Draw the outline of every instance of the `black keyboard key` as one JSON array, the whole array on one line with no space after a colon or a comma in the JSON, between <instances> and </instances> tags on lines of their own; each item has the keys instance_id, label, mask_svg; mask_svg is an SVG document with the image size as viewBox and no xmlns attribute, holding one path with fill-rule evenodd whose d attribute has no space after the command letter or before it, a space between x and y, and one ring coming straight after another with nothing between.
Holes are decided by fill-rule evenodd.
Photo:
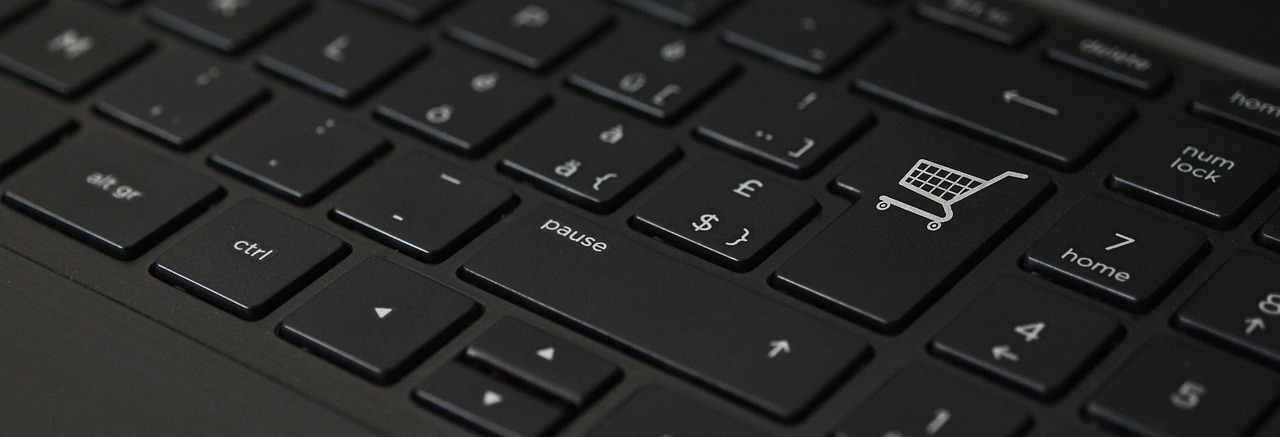
<instances>
[{"instance_id":1,"label":"black keyboard key","mask_svg":"<svg viewBox=\"0 0 1280 437\"><path fill-rule=\"evenodd\" d=\"M1073 169L1081 166L1121 129L1134 114L1132 105L1062 72L1015 65L1004 55L940 33L921 30L896 36L864 62L856 84L858 89L950 126L956 127L1061 169Z\"/></svg>"},{"instance_id":2,"label":"black keyboard key","mask_svg":"<svg viewBox=\"0 0 1280 437\"><path fill-rule=\"evenodd\" d=\"M815 404L836 383L843 379L868 351L866 343L845 330L717 278L557 208L544 205L531 210L462 266L462 276L481 287L552 316L718 391L781 418L794 420ZM671 341L671 332L680 332L684 341Z\"/></svg>"},{"instance_id":3,"label":"black keyboard key","mask_svg":"<svg viewBox=\"0 0 1280 437\"><path fill-rule=\"evenodd\" d=\"M1274 142L1280 142L1280 95L1269 89L1264 89L1254 86L1235 83L1221 83L1206 87L1195 96L1191 106L1192 113Z\"/></svg>"},{"instance_id":4,"label":"black keyboard key","mask_svg":"<svg viewBox=\"0 0 1280 437\"><path fill-rule=\"evenodd\" d=\"M1062 37L1049 44L1045 54L1046 58L1053 62L1072 68L1099 79L1148 96L1158 94L1168 85L1172 77L1169 67L1161 59L1142 49L1094 34L1073 33Z\"/></svg>"},{"instance_id":5,"label":"black keyboard key","mask_svg":"<svg viewBox=\"0 0 1280 437\"><path fill-rule=\"evenodd\" d=\"M1273 146L1230 133L1187 122L1171 122L1139 141L1146 146L1115 170L1108 183L1111 188L1167 210L1210 225L1223 228L1237 224L1275 185L1274 177L1280 172L1280 154Z\"/></svg>"},{"instance_id":6,"label":"black keyboard key","mask_svg":"<svg viewBox=\"0 0 1280 437\"><path fill-rule=\"evenodd\" d=\"M1042 398L1056 397L1062 394L1076 378L1088 369L1122 333L1119 322L1112 316L1020 280L1006 278L997 282L953 320L930 345L934 353L961 365L989 375L1016 388Z\"/></svg>"},{"instance_id":7,"label":"black keyboard key","mask_svg":"<svg viewBox=\"0 0 1280 437\"><path fill-rule=\"evenodd\" d=\"M699 27L721 12L729 6L733 5L738 0L613 0L660 20L687 28L694 28Z\"/></svg>"},{"instance_id":8,"label":"black keyboard key","mask_svg":"<svg viewBox=\"0 0 1280 437\"><path fill-rule=\"evenodd\" d=\"M44 0L0 0L0 27L5 25L42 4Z\"/></svg>"},{"instance_id":9,"label":"black keyboard key","mask_svg":"<svg viewBox=\"0 0 1280 437\"><path fill-rule=\"evenodd\" d=\"M659 120L670 121L682 115L724 83L739 68L732 59L713 48L688 39L681 35L667 30L638 28L617 35L594 49L592 54L576 65L568 80L571 85Z\"/></svg>"},{"instance_id":10,"label":"black keyboard key","mask_svg":"<svg viewBox=\"0 0 1280 437\"><path fill-rule=\"evenodd\" d=\"M0 67L63 96L73 96L79 94L140 56L151 47L151 42L142 34L111 17L90 8L61 5L44 9L34 16L6 31L0 39Z\"/></svg>"},{"instance_id":11,"label":"black keyboard key","mask_svg":"<svg viewBox=\"0 0 1280 437\"><path fill-rule=\"evenodd\" d=\"M578 408L582 407L621 375L617 366L579 347L528 324L512 318L504 318L489 328L466 349L467 357L539 389Z\"/></svg>"},{"instance_id":12,"label":"black keyboard key","mask_svg":"<svg viewBox=\"0 0 1280 437\"><path fill-rule=\"evenodd\" d=\"M1003 2L987 0L923 0L916 4L915 11L920 15L935 22L982 37L1007 46L1018 46L1042 28L1042 20L1030 10Z\"/></svg>"},{"instance_id":13,"label":"black keyboard key","mask_svg":"<svg viewBox=\"0 0 1280 437\"><path fill-rule=\"evenodd\" d=\"M308 18L268 44L258 59L258 66L302 85L315 92L343 103L351 103L361 98L419 55L424 49L415 33L394 23L364 12L343 9L322 11Z\"/></svg>"},{"instance_id":14,"label":"black keyboard key","mask_svg":"<svg viewBox=\"0 0 1280 437\"><path fill-rule=\"evenodd\" d=\"M381 383L392 382L454 335L479 314L479 306L471 299L447 287L382 258L368 258L321 291L282 321L278 331L281 337L365 378Z\"/></svg>"},{"instance_id":15,"label":"black keyboard key","mask_svg":"<svg viewBox=\"0 0 1280 437\"><path fill-rule=\"evenodd\" d=\"M1196 293L1177 315L1176 322L1179 327L1214 342L1264 359L1280 365L1280 263L1251 252L1241 252L1225 264Z\"/></svg>"},{"instance_id":16,"label":"black keyboard key","mask_svg":"<svg viewBox=\"0 0 1280 437\"><path fill-rule=\"evenodd\" d=\"M897 332L978 261L1052 191L1049 178L1029 170L1029 166L999 158L952 139L919 128L909 129L905 127L864 143L861 158L835 180L836 190L859 199L852 207L778 269L773 278L774 285L880 331ZM853 263L831 260L859 260Z\"/></svg>"},{"instance_id":17,"label":"black keyboard key","mask_svg":"<svg viewBox=\"0 0 1280 437\"><path fill-rule=\"evenodd\" d=\"M1099 195L1092 195L1081 202L1063 217L1028 251L1023 260L1024 268L1131 310L1143 310L1150 307L1182 278L1208 249L1207 238L1201 233Z\"/></svg>"},{"instance_id":18,"label":"black keyboard key","mask_svg":"<svg viewBox=\"0 0 1280 437\"><path fill-rule=\"evenodd\" d=\"M893 436L968 436L1013 437L1022 434L1032 422L1027 414L971 385L959 382L934 369L916 364L900 370L846 421L836 433L836 437Z\"/></svg>"},{"instance_id":19,"label":"black keyboard key","mask_svg":"<svg viewBox=\"0 0 1280 437\"><path fill-rule=\"evenodd\" d=\"M420 23L456 2L458 0L356 0L356 1L404 20L414 23Z\"/></svg>"},{"instance_id":20,"label":"black keyboard key","mask_svg":"<svg viewBox=\"0 0 1280 437\"><path fill-rule=\"evenodd\" d=\"M0 138L0 176L7 175L57 139L61 135L71 130L75 125L68 117L49 105L31 97L9 90L0 88L0 132L4 133Z\"/></svg>"},{"instance_id":21,"label":"black keyboard key","mask_svg":"<svg viewBox=\"0 0 1280 437\"><path fill-rule=\"evenodd\" d=\"M379 134L354 121L317 109L295 103L274 105L240 126L219 140L209 159L211 164L282 198L298 204L310 204L334 189L361 169L375 156L389 148L386 140Z\"/></svg>"},{"instance_id":22,"label":"black keyboard key","mask_svg":"<svg viewBox=\"0 0 1280 437\"><path fill-rule=\"evenodd\" d=\"M1086 407L1086 415L1128 433L1146 436L1246 436L1270 410L1280 391L1280 382L1270 373L1222 355L1204 351L1168 337L1156 337L1134 355Z\"/></svg>"},{"instance_id":23,"label":"black keyboard key","mask_svg":"<svg viewBox=\"0 0 1280 437\"><path fill-rule=\"evenodd\" d=\"M682 153L675 142L662 132L608 111L582 106L556 113L525 137L501 162L501 168L520 178L525 179L568 201L593 211L606 212L615 208L663 170Z\"/></svg>"},{"instance_id":24,"label":"black keyboard key","mask_svg":"<svg viewBox=\"0 0 1280 437\"><path fill-rule=\"evenodd\" d=\"M183 0L160 0L152 3L146 10L146 17L153 23L213 49L228 53L239 52L281 26L308 7L308 0L274 0L270 1L224 0L199 1Z\"/></svg>"},{"instance_id":25,"label":"black keyboard key","mask_svg":"<svg viewBox=\"0 0 1280 437\"><path fill-rule=\"evenodd\" d=\"M477 0L470 3L454 15L451 23L446 26L448 35L471 46L532 70L545 70L563 59L572 51L603 30L610 20L603 8L584 0Z\"/></svg>"},{"instance_id":26,"label":"black keyboard key","mask_svg":"<svg viewBox=\"0 0 1280 437\"><path fill-rule=\"evenodd\" d=\"M779 1L757 2L747 6L729 21L722 37L726 42L783 64L815 75L824 76L833 73L888 29L889 20L885 14L870 5L839 0L787 0Z\"/></svg>"},{"instance_id":27,"label":"black keyboard key","mask_svg":"<svg viewBox=\"0 0 1280 437\"><path fill-rule=\"evenodd\" d=\"M349 250L344 242L331 235L256 201L248 200L239 203L196 231L159 257L151 269L157 277L241 318L252 321L262 318L345 256Z\"/></svg>"},{"instance_id":28,"label":"black keyboard key","mask_svg":"<svg viewBox=\"0 0 1280 437\"><path fill-rule=\"evenodd\" d=\"M1261 245L1269 248L1273 250L1280 251L1280 211L1274 214L1271 217L1258 232L1256 236L1257 242Z\"/></svg>"},{"instance_id":29,"label":"black keyboard key","mask_svg":"<svg viewBox=\"0 0 1280 437\"><path fill-rule=\"evenodd\" d=\"M763 433L756 431L713 408L663 387L654 385L646 385L637 390L629 399L607 416L601 424L585 435L592 437L641 437L664 436L709 436L764 437Z\"/></svg>"},{"instance_id":30,"label":"black keyboard key","mask_svg":"<svg viewBox=\"0 0 1280 437\"><path fill-rule=\"evenodd\" d=\"M754 172L716 161L705 161L690 169L639 209L631 220L633 226L650 235L667 241L713 262L737 271L750 270L802 226L819 208L813 197Z\"/></svg>"},{"instance_id":31,"label":"black keyboard key","mask_svg":"<svg viewBox=\"0 0 1280 437\"><path fill-rule=\"evenodd\" d=\"M424 152L413 152L385 164L338 201L331 214L335 220L395 249L424 262L440 262L492 223L517 202L510 190L471 174L444 164Z\"/></svg>"},{"instance_id":32,"label":"black keyboard key","mask_svg":"<svg viewBox=\"0 0 1280 437\"><path fill-rule=\"evenodd\" d=\"M489 377L480 371L455 362L451 362L436 370L414 393L415 399L424 404L461 421L490 435L502 437L539 437L549 435L567 415L555 405Z\"/></svg>"},{"instance_id":33,"label":"black keyboard key","mask_svg":"<svg viewBox=\"0 0 1280 437\"><path fill-rule=\"evenodd\" d=\"M539 109L549 102L548 94L537 82L488 61L465 55L441 56L411 72L380 96L375 115L408 129L442 146L466 155L477 155L485 151L532 116Z\"/></svg>"},{"instance_id":34,"label":"black keyboard key","mask_svg":"<svg viewBox=\"0 0 1280 437\"><path fill-rule=\"evenodd\" d=\"M828 162L873 122L869 109L845 96L822 92L815 87L790 77L773 74L749 79L736 85L717 102L710 114L698 125L696 133L702 138L783 173L798 177L808 176Z\"/></svg>"},{"instance_id":35,"label":"black keyboard key","mask_svg":"<svg viewBox=\"0 0 1280 437\"><path fill-rule=\"evenodd\" d=\"M144 150L145 146L136 144L103 131L94 130L82 134L16 175L2 199L5 203L93 247L119 259L135 259L163 238L198 214L224 193L216 183Z\"/></svg>"},{"instance_id":36,"label":"black keyboard key","mask_svg":"<svg viewBox=\"0 0 1280 437\"><path fill-rule=\"evenodd\" d=\"M175 148L188 149L204 140L266 97L266 91L253 77L237 69L224 67L191 54L172 52L152 59L143 67L105 89L94 108L126 125L146 133Z\"/></svg>"}]
</instances>

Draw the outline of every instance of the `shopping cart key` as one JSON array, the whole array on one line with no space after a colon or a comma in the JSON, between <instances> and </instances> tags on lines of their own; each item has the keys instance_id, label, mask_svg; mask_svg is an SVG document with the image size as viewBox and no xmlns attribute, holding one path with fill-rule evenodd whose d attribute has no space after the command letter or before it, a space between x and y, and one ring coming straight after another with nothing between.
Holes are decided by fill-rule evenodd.
<instances>
[{"instance_id":1,"label":"shopping cart key","mask_svg":"<svg viewBox=\"0 0 1280 437\"><path fill-rule=\"evenodd\" d=\"M1130 310L1142 310L1149 307L1166 291L1176 284L1208 248L1206 237L1201 233L1099 195L1092 195L1081 202L1067 214L1027 252L1022 263L1024 268Z\"/></svg>"},{"instance_id":2,"label":"shopping cart key","mask_svg":"<svg viewBox=\"0 0 1280 437\"><path fill-rule=\"evenodd\" d=\"M1114 317L1081 303L1021 280L1006 277L997 281L944 329L929 345L933 353L962 366L973 369L1035 396L1049 398L1061 395L1070 384L1093 364L1121 334L1120 322Z\"/></svg>"},{"instance_id":3,"label":"shopping cart key","mask_svg":"<svg viewBox=\"0 0 1280 437\"><path fill-rule=\"evenodd\" d=\"M1008 55L977 43L923 27L896 35L861 63L855 87L860 91L888 101L936 122L953 127L1061 169L1070 170L1079 168L1117 134L1135 114L1132 105L1097 85L1063 71L1011 63Z\"/></svg>"},{"instance_id":4,"label":"shopping cart key","mask_svg":"<svg viewBox=\"0 0 1280 437\"><path fill-rule=\"evenodd\" d=\"M916 126L880 131L864 141L860 158L835 180L835 190L858 199L852 207L777 270L772 280L775 286L881 331L892 332L900 330L930 302L987 253L991 247L1016 226L1052 190L1049 178L1031 170L1030 166L992 156L979 149Z\"/></svg>"},{"instance_id":5,"label":"shopping cart key","mask_svg":"<svg viewBox=\"0 0 1280 437\"><path fill-rule=\"evenodd\" d=\"M1177 326L1197 336L1227 347L1261 358L1274 364L1280 364L1280 263L1256 253L1242 252L1236 255L1215 273L1180 311L1175 320Z\"/></svg>"},{"instance_id":6,"label":"shopping cart key","mask_svg":"<svg viewBox=\"0 0 1280 437\"><path fill-rule=\"evenodd\" d=\"M1235 225L1259 202L1270 193L1275 185L1275 177L1280 171L1280 155L1272 145L1193 121L1173 121L1159 124L1159 130L1143 136L1135 135L1117 146L1139 150L1112 174L1108 184L1112 189L1209 225L1223 228Z\"/></svg>"},{"instance_id":7,"label":"shopping cart key","mask_svg":"<svg viewBox=\"0 0 1280 437\"><path fill-rule=\"evenodd\" d=\"M632 225L645 233L659 238L725 267L740 271L750 269L807 221L812 214L817 212L818 205L810 195L795 190L762 175L763 170L746 171L734 165L716 161L704 161L689 170L641 208L632 219Z\"/></svg>"}]
</instances>

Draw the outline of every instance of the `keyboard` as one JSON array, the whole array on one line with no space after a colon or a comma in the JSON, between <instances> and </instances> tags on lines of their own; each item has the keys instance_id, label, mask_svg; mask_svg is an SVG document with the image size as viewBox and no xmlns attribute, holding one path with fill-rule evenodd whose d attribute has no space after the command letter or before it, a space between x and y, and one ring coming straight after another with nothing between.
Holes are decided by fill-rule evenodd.
<instances>
[{"instance_id":1,"label":"keyboard","mask_svg":"<svg viewBox=\"0 0 1280 437\"><path fill-rule=\"evenodd\" d=\"M335 434L549 436L1280 436L1280 92L1231 68L1111 31L1054 8L994 0L0 0L0 246L209 349L358 425Z\"/></svg>"}]
</instances>

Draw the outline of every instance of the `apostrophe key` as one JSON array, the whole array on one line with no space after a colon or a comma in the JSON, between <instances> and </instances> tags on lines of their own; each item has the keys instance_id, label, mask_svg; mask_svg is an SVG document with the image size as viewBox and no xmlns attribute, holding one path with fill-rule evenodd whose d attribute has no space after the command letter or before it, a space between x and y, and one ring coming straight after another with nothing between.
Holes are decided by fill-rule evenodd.
<instances>
[{"instance_id":1,"label":"apostrophe key","mask_svg":"<svg viewBox=\"0 0 1280 437\"><path fill-rule=\"evenodd\" d=\"M210 136L218 129L246 113L248 109L266 97L266 91L251 75L234 68L229 68L190 53L170 52L152 58L138 70L108 87L101 94L94 108L128 126L146 133L174 148L189 149Z\"/></svg>"},{"instance_id":2,"label":"apostrophe key","mask_svg":"<svg viewBox=\"0 0 1280 437\"><path fill-rule=\"evenodd\" d=\"M266 109L217 141L209 160L211 164L280 197L298 204L311 204L356 173L377 155L388 148L388 144L382 135L351 119L296 102L283 102Z\"/></svg>"},{"instance_id":3,"label":"apostrophe key","mask_svg":"<svg viewBox=\"0 0 1280 437\"><path fill-rule=\"evenodd\" d=\"M147 51L153 45L144 35L102 12L70 5L58 5L45 8L23 22L6 31L0 39L0 67L10 72L62 96L75 96L117 71Z\"/></svg>"},{"instance_id":4,"label":"apostrophe key","mask_svg":"<svg viewBox=\"0 0 1280 437\"><path fill-rule=\"evenodd\" d=\"M282 0L260 1L234 0L204 1L178 0L161 0L152 2L146 10L146 15L149 20L180 35L216 50L228 53L239 52L281 26L308 7L308 0Z\"/></svg>"},{"instance_id":5,"label":"apostrophe key","mask_svg":"<svg viewBox=\"0 0 1280 437\"><path fill-rule=\"evenodd\" d=\"M258 59L258 65L267 70L298 83L315 92L343 103L352 103L360 99L424 51L420 37L396 23L366 10L323 10L308 17L266 45Z\"/></svg>"},{"instance_id":6,"label":"apostrophe key","mask_svg":"<svg viewBox=\"0 0 1280 437\"><path fill-rule=\"evenodd\" d=\"M136 144L100 130L84 132L15 176L3 198L5 203L116 258L125 259L136 258L160 240L195 216L223 194L222 188L212 181L191 172L185 168L145 150L147 146Z\"/></svg>"},{"instance_id":7,"label":"apostrophe key","mask_svg":"<svg viewBox=\"0 0 1280 437\"><path fill-rule=\"evenodd\" d=\"M284 319L278 330L280 336L363 377L381 383L392 382L472 321L479 314L479 306L471 299L447 287L382 258L366 259L321 291Z\"/></svg>"},{"instance_id":8,"label":"apostrophe key","mask_svg":"<svg viewBox=\"0 0 1280 437\"><path fill-rule=\"evenodd\" d=\"M197 230L159 257L151 271L159 278L246 320L260 319L342 258L349 250L345 243L331 235L257 201L245 199Z\"/></svg>"}]
</instances>

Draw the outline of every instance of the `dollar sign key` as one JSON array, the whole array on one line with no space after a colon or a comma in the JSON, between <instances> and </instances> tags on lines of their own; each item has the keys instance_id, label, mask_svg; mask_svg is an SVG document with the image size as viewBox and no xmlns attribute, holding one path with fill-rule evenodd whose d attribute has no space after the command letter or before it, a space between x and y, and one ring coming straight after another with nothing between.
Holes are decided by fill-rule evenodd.
<instances>
[{"instance_id":1,"label":"dollar sign key","mask_svg":"<svg viewBox=\"0 0 1280 437\"><path fill-rule=\"evenodd\" d=\"M712 214L705 214L700 217L701 223L692 223L694 230L698 232L704 232L712 229L713 227L712 223L720 220L716 215Z\"/></svg>"}]
</instances>

